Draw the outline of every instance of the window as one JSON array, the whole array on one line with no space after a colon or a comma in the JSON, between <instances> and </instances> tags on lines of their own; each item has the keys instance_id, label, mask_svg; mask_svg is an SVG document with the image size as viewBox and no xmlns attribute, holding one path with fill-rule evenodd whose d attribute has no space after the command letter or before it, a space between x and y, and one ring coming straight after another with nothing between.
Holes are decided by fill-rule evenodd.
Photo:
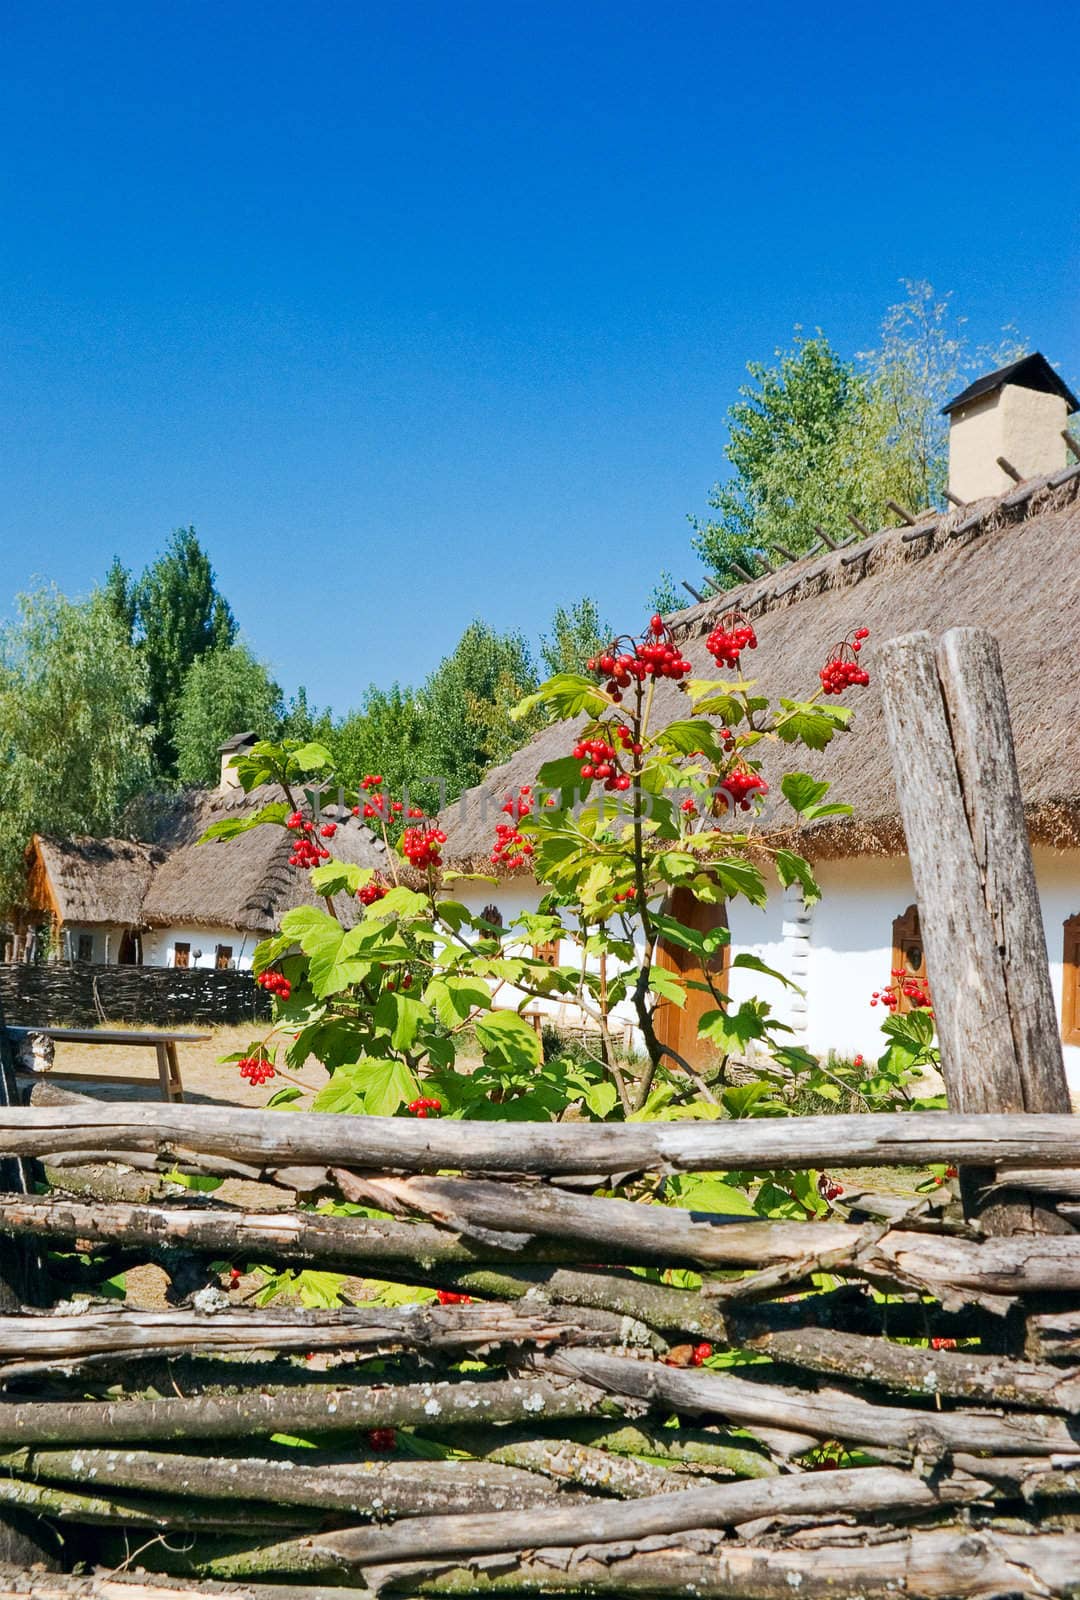
<instances>
[{"instance_id":1,"label":"window","mask_svg":"<svg viewBox=\"0 0 1080 1600\"><path fill-rule=\"evenodd\" d=\"M174 944L174 959L173 964L175 968L190 968L190 944L178 942Z\"/></svg>"},{"instance_id":2,"label":"window","mask_svg":"<svg viewBox=\"0 0 1080 1600\"><path fill-rule=\"evenodd\" d=\"M215 967L220 970L225 970L229 969L232 963L233 953L233 946L217 945L215 955Z\"/></svg>"},{"instance_id":3,"label":"window","mask_svg":"<svg viewBox=\"0 0 1080 1600\"><path fill-rule=\"evenodd\" d=\"M83 933L78 935L76 959L81 962L92 963L94 954L94 942L92 934Z\"/></svg>"},{"instance_id":4,"label":"window","mask_svg":"<svg viewBox=\"0 0 1080 1600\"><path fill-rule=\"evenodd\" d=\"M1062 1041L1069 1044L1080 1044L1080 914L1073 914L1064 923L1063 965L1062 974Z\"/></svg>"},{"instance_id":5,"label":"window","mask_svg":"<svg viewBox=\"0 0 1080 1600\"><path fill-rule=\"evenodd\" d=\"M558 965L559 959L560 940L556 939L533 944L533 958L552 966Z\"/></svg>"},{"instance_id":6,"label":"window","mask_svg":"<svg viewBox=\"0 0 1080 1600\"><path fill-rule=\"evenodd\" d=\"M891 967L893 971L900 971L927 982L927 975L918 908L913 904L900 916L894 920L893 927ZM911 1010L913 1003L905 996L901 995L898 1011L903 1014Z\"/></svg>"}]
</instances>

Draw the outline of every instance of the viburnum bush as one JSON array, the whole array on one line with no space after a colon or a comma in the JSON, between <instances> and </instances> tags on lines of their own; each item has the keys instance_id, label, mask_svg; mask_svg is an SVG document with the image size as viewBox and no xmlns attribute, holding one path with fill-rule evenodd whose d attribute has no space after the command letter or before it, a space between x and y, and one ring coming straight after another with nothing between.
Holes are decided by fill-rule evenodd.
<instances>
[{"instance_id":1,"label":"viburnum bush","mask_svg":"<svg viewBox=\"0 0 1080 1600\"><path fill-rule=\"evenodd\" d=\"M700 680L659 614L638 637L619 637L579 675L557 674L521 703L514 715L567 724L566 752L505 800L492 828L490 858L500 872L534 873L543 899L504 928L455 897L465 874L445 869L442 828L371 773L354 793L337 786L329 752L318 744L260 742L232 762L245 790L274 786L282 796L251 815L213 824L206 837L228 837L258 826L283 826L290 835L292 868L306 872L321 904L296 907L254 954L257 980L274 998L270 1033L235 1059L252 1083L298 1071L311 1056L325 1064L330 1081L317 1091L287 1079L269 1101L343 1113L541 1120L569 1115L597 1119L783 1115L809 1092L828 1106L851 1091L876 1110L901 1098L906 1067L887 1051L877 1069L824 1063L787 1041L788 1032L764 999L733 1000L713 975L728 930L697 931L674 913L679 901L766 903L770 880L814 902L820 894L809 862L789 845L800 827L850 809L827 799L829 785L800 770L785 773L774 796L762 771L764 752L780 747L818 752L847 730L851 710L834 702L840 689L869 681L859 657L868 633L857 628L842 651L824 649L821 682L807 698L771 701L741 676L744 653L760 647L754 628L734 610L719 620L706 645L726 677ZM389 867L380 874L333 858L336 823L321 820L330 794L387 840ZM817 1214L830 1204L814 1173L739 1180L770 1213ZM582 1018L581 1044L545 1058L542 1042L523 1009L539 998L567 1002ZM657 1031L657 1005L683 1007L694 989L707 996L697 1033L706 1049L685 1060ZM708 1178L670 1180L664 1197L681 1204L705 1204ZM654 714L657 681L676 684L686 707L681 717ZM788 987L791 980L741 951L729 964ZM620 1050L621 1022L629 1010L644 1048L636 1061ZM665 947L686 952L699 977L680 976L657 958ZM764 1063L747 1081L731 1082L729 1065L750 1055ZM534 952L554 944L564 958L553 963Z\"/></svg>"}]
</instances>

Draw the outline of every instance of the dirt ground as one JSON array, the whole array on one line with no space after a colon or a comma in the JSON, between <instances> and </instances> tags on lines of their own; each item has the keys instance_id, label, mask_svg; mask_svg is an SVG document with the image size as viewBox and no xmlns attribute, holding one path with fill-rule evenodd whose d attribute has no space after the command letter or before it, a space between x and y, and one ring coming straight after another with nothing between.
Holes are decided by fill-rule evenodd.
<instances>
[{"instance_id":1,"label":"dirt ground","mask_svg":"<svg viewBox=\"0 0 1080 1600\"><path fill-rule=\"evenodd\" d=\"M328 1081L324 1068L311 1058L298 1073L284 1067L276 1078L256 1088L240 1075L238 1063L221 1063L218 1057L246 1049L259 1037L256 1026L207 1029L177 1028L174 1033L206 1033L205 1039L180 1043L177 1048L186 1104L259 1106L264 1107L274 1092L287 1083L301 1083L316 1090ZM55 1062L47 1078L59 1086L105 1100L160 1101L155 1050L150 1046L122 1046L111 1044L80 1044L58 1041L55 1048ZM138 1084L111 1084L102 1080L103 1074L120 1073L146 1079Z\"/></svg>"}]
</instances>

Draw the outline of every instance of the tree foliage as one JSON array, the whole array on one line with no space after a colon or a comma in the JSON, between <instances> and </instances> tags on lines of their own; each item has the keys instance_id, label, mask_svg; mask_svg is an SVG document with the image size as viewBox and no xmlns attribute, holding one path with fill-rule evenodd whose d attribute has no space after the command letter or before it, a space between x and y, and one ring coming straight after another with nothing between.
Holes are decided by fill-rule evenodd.
<instances>
[{"instance_id":1,"label":"tree foliage","mask_svg":"<svg viewBox=\"0 0 1080 1600\"><path fill-rule=\"evenodd\" d=\"M219 778L219 745L235 733L252 730L261 738L271 737L281 725L283 712L281 689L243 641L219 646L196 657L184 675L174 725L178 778L184 786L215 785Z\"/></svg>"},{"instance_id":2,"label":"tree foliage","mask_svg":"<svg viewBox=\"0 0 1080 1600\"><path fill-rule=\"evenodd\" d=\"M148 689L145 716L152 730L153 751L159 776L168 782L177 776L177 721L185 674L194 662L209 651L229 646L236 639L237 625L229 604L218 591L213 567L192 526L175 530L164 552L136 580L115 560L106 579L107 601L120 627L126 625L129 637L135 642L145 664Z\"/></svg>"},{"instance_id":3,"label":"tree foliage","mask_svg":"<svg viewBox=\"0 0 1080 1600\"><path fill-rule=\"evenodd\" d=\"M849 514L875 528L888 522L890 497L914 509L942 504L947 472L947 423L939 413L943 403L976 374L1017 357L1024 348L1010 329L995 348L972 346L946 295L938 297L929 283L904 281L905 299L885 313L879 346L851 361L841 357L820 330L809 339L797 333L791 350L775 352L774 364L749 363L750 380L728 412L729 438L724 451L733 475L714 486L707 500L714 515L704 520L691 516L693 546L724 588L741 582L739 567L754 573L775 545L799 555L815 545L819 524L834 536L847 534Z\"/></svg>"},{"instance_id":4,"label":"tree foliage","mask_svg":"<svg viewBox=\"0 0 1080 1600\"><path fill-rule=\"evenodd\" d=\"M477 619L467 627L454 651L441 662L418 695L424 723L422 753L425 772L439 777L450 800L478 781L489 767L507 759L528 734L511 720L510 711L521 698L537 687L537 677L526 640L518 633L501 633Z\"/></svg>"},{"instance_id":5,"label":"tree foliage","mask_svg":"<svg viewBox=\"0 0 1080 1600\"><path fill-rule=\"evenodd\" d=\"M586 662L597 654L612 637L612 627L601 618L597 601L588 595L567 606L558 606L553 615L550 635L541 635L540 648L541 663L549 676L565 673L579 673L585 670Z\"/></svg>"},{"instance_id":6,"label":"tree foliage","mask_svg":"<svg viewBox=\"0 0 1080 1600\"><path fill-rule=\"evenodd\" d=\"M17 899L23 883L23 855L34 832L63 835L104 834L116 827L125 804L150 778L150 739L141 719L147 696L147 668L116 614L112 598L100 589L83 601L70 601L50 587L19 598L16 619L0 628L0 756L5 776L0 804L0 902Z\"/></svg>"}]
</instances>

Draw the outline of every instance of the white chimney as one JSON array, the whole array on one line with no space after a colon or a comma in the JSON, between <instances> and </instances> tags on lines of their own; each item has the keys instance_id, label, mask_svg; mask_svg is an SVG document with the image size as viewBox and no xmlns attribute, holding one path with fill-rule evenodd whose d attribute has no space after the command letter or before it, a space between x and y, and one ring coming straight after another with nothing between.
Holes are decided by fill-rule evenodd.
<instances>
[{"instance_id":1,"label":"white chimney","mask_svg":"<svg viewBox=\"0 0 1080 1600\"><path fill-rule=\"evenodd\" d=\"M1041 354L1037 352L977 380L942 409L950 419L949 450L949 491L964 503L1007 492L1017 479L999 463L1004 460L1024 479L1054 472L1066 466L1069 456L1063 436L1069 414L1080 408L1080 402Z\"/></svg>"},{"instance_id":2,"label":"white chimney","mask_svg":"<svg viewBox=\"0 0 1080 1600\"><path fill-rule=\"evenodd\" d=\"M237 790L242 787L237 774L230 764L234 756L242 753L257 741L257 735L253 732L249 731L234 735L219 746L219 750L221 763L219 789L223 791Z\"/></svg>"}]
</instances>

